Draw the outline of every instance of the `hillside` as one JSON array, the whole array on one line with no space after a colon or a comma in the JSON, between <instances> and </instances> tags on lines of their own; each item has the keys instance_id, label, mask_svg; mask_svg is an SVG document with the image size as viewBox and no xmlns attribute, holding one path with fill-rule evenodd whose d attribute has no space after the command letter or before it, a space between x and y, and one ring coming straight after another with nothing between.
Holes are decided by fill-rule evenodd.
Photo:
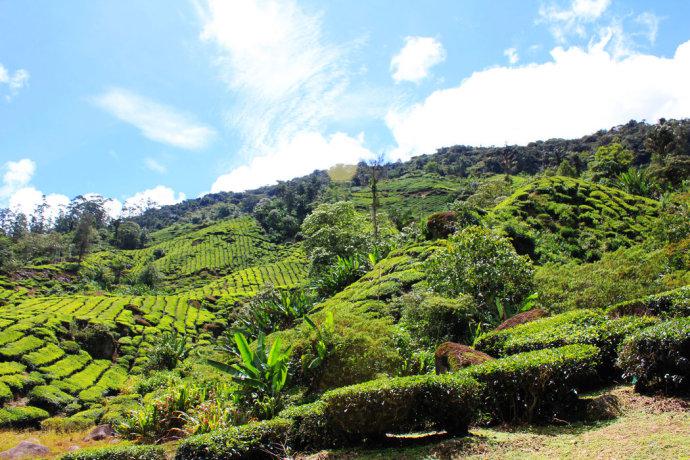
<instances>
[{"instance_id":1,"label":"hillside","mask_svg":"<svg viewBox=\"0 0 690 460\"><path fill-rule=\"evenodd\" d=\"M84 447L104 444L81 439L98 424L112 425L119 439L104 450L67 454L64 459L141 458L213 459L324 455L328 458L446 458L463 454L496 458L588 456L610 436L633 431L639 439L629 439L605 455L653 458L649 443L663 444L663 455L673 456L687 449L688 360L690 334L690 225L688 177L667 176L690 152L678 151L662 159L646 150L656 126L633 122L577 140L553 140L521 147L488 148L452 147L403 163L341 167L345 175L323 172L242 194L214 194L119 221L94 219L92 206L73 206L60 225L45 231L7 232L0 239L0 448L10 448L26 428L62 456L71 442ZM648 414L658 423L659 431L646 434ZM572 442L587 443L582 449L569 448Z\"/></svg>"}]
</instances>

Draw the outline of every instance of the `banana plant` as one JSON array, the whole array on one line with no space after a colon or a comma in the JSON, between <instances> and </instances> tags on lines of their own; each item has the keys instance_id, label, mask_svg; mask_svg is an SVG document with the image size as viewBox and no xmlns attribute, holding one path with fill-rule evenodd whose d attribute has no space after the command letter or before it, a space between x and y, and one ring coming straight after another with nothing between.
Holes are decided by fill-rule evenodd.
<instances>
[{"instance_id":1,"label":"banana plant","mask_svg":"<svg viewBox=\"0 0 690 460\"><path fill-rule=\"evenodd\" d=\"M330 340L330 338L334 332L334 318L333 313L329 311L326 313L326 317L322 327L320 328L314 323L312 319L307 316L304 317L305 322L315 331L317 335L316 348L317 356L310 361L307 366L308 369L314 369L318 367L324 362L327 357L329 352L328 347Z\"/></svg>"},{"instance_id":2,"label":"banana plant","mask_svg":"<svg viewBox=\"0 0 690 460\"><path fill-rule=\"evenodd\" d=\"M282 349L280 337L276 338L269 350L265 344L265 333L259 333L257 340L257 346L255 352L251 349L245 335L239 332L234 335L240 362L230 365L230 372L234 381L242 388L255 392L260 397L265 396L276 397L282 390L287 380L289 359L292 348Z\"/></svg>"}]
</instances>

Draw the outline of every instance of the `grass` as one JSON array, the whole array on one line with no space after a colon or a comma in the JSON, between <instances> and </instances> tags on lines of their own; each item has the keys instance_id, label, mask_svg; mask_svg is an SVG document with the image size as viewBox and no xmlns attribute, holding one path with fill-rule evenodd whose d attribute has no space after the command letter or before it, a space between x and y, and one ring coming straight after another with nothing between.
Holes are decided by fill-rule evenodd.
<instances>
[{"instance_id":1,"label":"grass","mask_svg":"<svg viewBox=\"0 0 690 460\"><path fill-rule=\"evenodd\" d=\"M446 439L436 437L396 439L386 446L367 449L343 450L319 453L319 459L417 459L421 458L440 459L584 459L632 459L685 458L690 450L690 402L674 398L640 396L633 393L631 387L619 387L611 392L620 398L624 415L612 421L589 424L578 424L540 427L524 426L511 429L503 428L477 428L470 430L471 437Z\"/></svg>"}]
</instances>

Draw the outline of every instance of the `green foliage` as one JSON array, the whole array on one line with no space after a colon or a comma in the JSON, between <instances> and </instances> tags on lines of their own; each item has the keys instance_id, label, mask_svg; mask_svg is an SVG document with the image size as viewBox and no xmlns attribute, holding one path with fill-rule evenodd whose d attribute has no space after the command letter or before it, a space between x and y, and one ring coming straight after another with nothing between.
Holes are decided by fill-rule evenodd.
<instances>
[{"instance_id":1,"label":"green foliage","mask_svg":"<svg viewBox=\"0 0 690 460\"><path fill-rule=\"evenodd\" d=\"M251 337L256 337L260 332L267 333L292 327L314 309L314 300L311 293L301 288L293 289L277 289L269 286L250 299L236 314L237 317L233 323L233 327L229 329L226 341L230 344L230 349L234 348L234 339L233 335L235 331L240 331Z\"/></svg>"},{"instance_id":2,"label":"green foliage","mask_svg":"<svg viewBox=\"0 0 690 460\"><path fill-rule=\"evenodd\" d=\"M141 227L135 222L131 221L126 221L118 224L115 236L115 245L119 248L128 250L142 248L145 241L145 235L142 231Z\"/></svg>"},{"instance_id":3,"label":"green foliage","mask_svg":"<svg viewBox=\"0 0 690 460\"><path fill-rule=\"evenodd\" d=\"M628 170L619 174L617 180L619 188L620 188L628 193L641 196L650 197L655 190L655 185L651 178L647 174L644 170L633 168L629 168Z\"/></svg>"},{"instance_id":4,"label":"green foliage","mask_svg":"<svg viewBox=\"0 0 690 460\"><path fill-rule=\"evenodd\" d=\"M47 418L50 415L45 410L30 406L16 406L18 407L8 406L0 409L0 428L10 428L8 427L20 428L37 425L43 419Z\"/></svg>"},{"instance_id":5,"label":"green foliage","mask_svg":"<svg viewBox=\"0 0 690 460\"><path fill-rule=\"evenodd\" d=\"M484 394L484 409L489 412L494 420L507 422L520 421L547 421L572 419L577 400L577 389L590 384L596 377L601 358L598 347L590 345L571 345L563 347L522 353L472 366L460 372L476 379L485 385Z\"/></svg>"},{"instance_id":6,"label":"green foliage","mask_svg":"<svg viewBox=\"0 0 690 460\"><path fill-rule=\"evenodd\" d=\"M29 401L31 405L45 409L54 412L58 412L64 410L67 405L75 403L76 399L72 396L53 386L38 386L33 388L29 394Z\"/></svg>"},{"instance_id":7,"label":"green foliage","mask_svg":"<svg viewBox=\"0 0 690 460\"><path fill-rule=\"evenodd\" d=\"M458 434L466 433L468 425L474 418L480 392L480 387L475 380L454 375L426 375L377 380L329 391L322 396L324 422L328 432L325 444L360 442L367 439L380 439L387 433L404 433L412 431L423 431L431 429L444 430Z\"/></svg>"},{"instance_id":8,"label":"green foliage","mask_svg":"<svg viewBox=\"0 0 690 460\"><path fill-rule=\"evenodd\" d=\"M589 171L593 181L609 184L619 175L627 170L631 164L635 154L629 150L624 148L622 144L615 142L608 145L603 145L597 148L592 160L589 165Z\"/></svg>"},{"instance_id":9,"label":"green foliage","mask_svg":"<svg viewBox=\"0 0 690 460\"><path fill-rule=\"evenodd\" d=\"M115 338L110 328L103 324L92 322L85 325L83 324L71 323L72 336L82 349L89 353L93 358L111 359L116 349Z\"/></svg>"},{"instance_id":10,"label":"green foliage","mask_svg":"<svg viewBox=\"0 0 690 460\"><path fill-rule=\"evenodd\" d=\"M685 286L680 288L620 303L613 305L607 309L608 315L614 317L628 315L643 315L665 317L667 318L685 316L690 318L690 286Z\"/></svg>"},{"instance_id":11,"label":"green foliage","mask_svg":"<svg viewBox=\"0 0 690 460\"><path fill-rule=\"evenodd\" d=\"M245 397L254 404L259 415L266 418L271 418L282 405L281 392L287 381L289 360L292 348L283 349L280 337L276 337L269 349L265 344L265 335L260 332L257 338L257 345L255 350L251 349L245 336L241 333L235 333L234 337L237 348L237 355L240 359L239 363L231 364L229 370L232 376L233 381L238 384Z\"/></svg>"},{"instance_id":12,"label":"green foliage","mask_svg":"<svg viewBox=\"0 0 690 460\"><path fill-rule=\"evenodd\" d=\"M426 348L436 347L441 343L447 341L466 343L470 342L471 335L479 321L475 302L472 296L465 294L460 294L452 299L428 293L412 292L402 296L395 302L400 304L400 310L401 314L400 325L409 332L414 341L420 346Z\"/></svg>"},{"instance_id":13,"label":"green foliage","mask_svg":"<svg viewBox=\"0 0 690 460\"><path fill-rule=\"evenodd\" d=\"M229 460L273 458L283 454L282 450L292 425L291 421L281 418L276 418L267 421L255 422L235 427L230 427L210 433L190 437L181 442L176 452L175 460Z\"/></svg>"},{"instance_id":14,"label":"green foliage","mask_svg":"<svg viewBox=\"0 0 690 460\"><path fill-rule=\"evenodd\" d=\"M483 335L475 342L475 348L492 356L505 356L528 351L559 347L574 344L587 344L596 345L601 351L601 362L604 366L603 371L609 372L615 360L617 347L626 336L637 330L655 323L656 319L649 317L623 317L609 320L604 311L600 310L576 310L537 320L499 331L493 331Z\"/></svg>"},{"instance_id":15,"label":"green foliage","mask_svg":"<svg viewBox=\"0 0 690 460\"><path fill-rule=\"evenodd\" d=\"M630 300L690 284L690 260L686 244L677 244L654 250L641 246L619 250L604 254L601 260L589 263L579 264L572 262L563 265L555 264L547 264L536 269L535 274L535 284L539 287L540 303L552 311L566 311L577 308L604 308L623 301Z\"/></svg>"},{"instance_id":16,"label":"green foliage","mask_svg":"<svg viewBox=\"0 0 690 460\"><path fill-rule=\"evenodd\" d=\"M487 318L495 314L495 307L497 300L505 305L517 306L533 289L532 275L533 271L531 263L526 256L519 256L508 240L487 229L475 226L466 228L449 239L447 248L432 255L426 264L427 279L432 289L450 298L463 293L472 295L481 311Z\"/></svg>"},{"instance_id":17,"label":"green foliage","mask_svg":"<svg viewBox=\"0 0 690 460\"><path fill-rule=\"evenodd\" d=\"M154 289L159 286L163 278L162 274L154 264L147 264L144 268L139 275L137 279L138 282L150 288Z\"/></svg>"},{"instance_id":18,"label":"green foliage","mask_svg":"<svg viewBox=\"0 0 690 460\"><path fill-rule=\"evenodd\" d=\"M179 363L183 361L189 356L190 348L188 345L186 336L175 331L163 333L149 353L149 360L147 364L148 369L161 370L165 369L170 370L174 369Z\"/></svg>"},{"instance_id":19,"label":"green foliage","mask_svg":"<svg viewBox=\"0 0 690 460\"><path fill-rule=\"evenodd\" d=\"M126 445L122 446L114 446L93 448L81 449L77 451L63 455L59 460L165 460L167 457L164 449L160 446L144 445Z\"/></svg>"},{"instance_id":20,"label":"green foliage","mask_svg":"<svg viewBox=\"0 0 690 460\"><path fill-rule=\"evenodd\" d=\"M652 200L626 193L618 189L607 187L578 179L557 176L540 178L519 189L490 213L487 219L490 224L496 227L513 227L511 237L517 234L529 243L512 240L518 248L521 242L523 247L534 246L528 249L530 256L540 262L555 261L563 262L573 258L583 261L593 261L601 258L603 253L631 245L644 240L646 234L655 226L659 211L659 204Z\"/></svg>"},{"instance_id":21,"label":"green foliage","mask_svg":"<svg viewBox=\"0 0 690 460\"><path fill-rule=\"evenodd\" d=\"M317 293L322 297L328 297L340 291L358 279L366 273L367 265L362 262L360 255L355 255L348 257L343 257L337 256L334 263L324 268L314 281L314 287Z\"/></svg>"},{"instance_id":22,"label":"green foliage","mask_svg":"<svg viewBox=\"0 0 690 460\"><path fill-rule=\"evenodd\" d=\"M338 257L346 258L370 252L372 245L370 238L371 227L364 215L357 212L352 202L339 202L332 204L323 204L317 207L302 223L301 231L304 237L304 247L311 264L311 273L316 274L321 272Z\"/></svg>"},{"instance_id":23,"label":"green foliage","mask_svg":"<svg viewBox=\"0 0 690 460\"><path fill-rule=\"evenodd\" d=\"M624 371L624 377L632 378L637 391L650 391L659 390L665 393L690 394L690 317L673 319L638 331L630 336L622 343L619 355L618 364Z\"/></svg>"}]
</instances>

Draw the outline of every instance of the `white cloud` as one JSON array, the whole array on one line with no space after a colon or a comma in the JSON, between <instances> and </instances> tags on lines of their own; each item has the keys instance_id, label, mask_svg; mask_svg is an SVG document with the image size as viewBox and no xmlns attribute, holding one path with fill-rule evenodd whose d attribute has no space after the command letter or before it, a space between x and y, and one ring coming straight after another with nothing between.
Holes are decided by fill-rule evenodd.
<instances>
[{"instance_id":1,"label":"white cloud","mask_svg":"<svg viewBox=\"0 0 690 460\"><path fill-rule=\"evenodd\" d=\"M634 119L655 120L660 117L683 118L690 115L690 41L680 45L671 59L636 52L619 60L604 49L608 43L602 40L586 49L578 47L552 49L550 62L517 67L497 67L474 73L457 87L435 91L422 102L409 107L390 111L386 119L398 145L391 155L395 158L407 158L412 155L432 152L439 147L458 144L483 145L521 144L552 137L572 138Z\"/></svg>"},{"instance_id":2,"label":"white cloud","mask_svg":"<svg viewBox=\"0 0 690 460\"><path fill-rule=\"evenodd\" d=\"M238 130L244 142L244 154L262 153L302 130L313 130L321 128L326 120L338 114L337 108L348 84L344 68L344 49L324 43L320 16L307 14L293 1L249 0L230 2L219 0L209 0L201 38L218 46L221 75L231 91L236 103L228 118L230 126Z\"/></svg>"},{"instance_id":3,"label":"white cloud","mask_svg":"<svg viewBox=\"0 0 690 460\"><path fill-rule=\"evenodd\" d=\"M157 208L162 206L175 204L183 201L186 197L184 193L180 192L176 194L174 190L169 187L158 185L156 187L139 192L126 199L122 208L122 214L126 216L138 214L149 208Z\"/></svg>"},{"instance_id":4,"label":"white cloud","mask_svg":"<svg viewBox=\"0 0 690 460\"><path fill-rule=\"evenodd\" d=\"M26 158L15 161L9 161L5 163L2 183L2 187L0 187L0 198L9 196L15 191L25 186L29 183L35 172L36 168L36 164L33 160Z\"/></svg>"},{"instance_id":5,"label":"white cloud","mask_svg":"<svg viewBox=\"0 0 690 460\"><path fill-rule=\"evenodd\" d=\"M282 180L286 180L307 174L316 169L324 169L339 163L352 164L364 159L370 159L374 157L373 153L363 146L364 140L363 133L355 138L343 133L337 133L327 138L316 132L300 132L288 142L279 145L276 150L268 154L256 157L247 165L241 166L219 177L212 186L212 192L227 191L241 191L255 188Z\"/></svg>"},{"instance_id":6,"label":"white cloud","mask_svg":"<svg viewBox=\"0 0 690 460\"><path fill-rule=\"evenodd\" d=\"M138 128L144 136L152 140L181 148L194 150L206 147L216 135L213 129L198 122L190 115L136 94L127 90L119 88L112 88L94 98L94 102L100 107L119 119Z\"/></svg>"},{"instance_id":7,"label":"white cloud","mask_svg":"<svg viewBox=\"0 0 690 460\"><path fill-rule=\"evenodd\" d=\"M66 206L69 200L66 196L58 194L53 194L45 195L34 187L30 185L31 180L36 170L36 164L32 159L25 158L17 161L8 161L3 166L2 184L0 187L0 204L5 205L14 212L19 212L29 215L33 213L40 204L45 200L48 207L46 211L47 217L52 220L59 214L60 210Z\"/></svg>"},{"instance_id":8,"label":"white cloud","mask_svg":"<svg viewBox=\"0 0 690 460\"><path fill-rule=\"evenodd\" d=\"M392 58L390 65L393 79L397 82L406 81L418 83L429 75L429 70L434 66L444 61L446 57L446 53L442 45L439 41L432 37L409 36L405 38L405 44L401 50Z\"/></svg>"},{"instance_id":9,"label":"white cloud","mask_svg":"<svg viewBox=\"0 0 690 460\"><path fill-rule=\"evenodd\" d=\"M239 154L246 164L219 177L213 185L212 191L245 189L264 185L279 179L286 179L340 162L345 158L357 159L368 152L358 140L340 132L331 135L321 134L339 131L330 125L338 121L371 117L378 110L377 116L382 116L386 110L380 108L382 95L364 91L354 92L349 90L351 69L348 55L357 44L333 45L323 38L321 16L307 11L293 0L249 0L235 1L209 0L202 12L203 29L201 39L216 46L221 77L227 85L234 103L228 115L228 125L239 133L242 144Z\"/></svg>"},{"instance_id":10,"label":"white cloud","mask_svg":"<svg viewBox=\"0 0 690 460\"><path fill-rule=\"evenodd\" d=\"M7 86L8 91L4 98L9 101L27 84L30 77L29 72L25 69L18 69L12 74L0 63L0 91L3 85Z\"/></svg>"},{"instance_id":11,"label":"white cloud","mask_svg":"<svg viewBox=\"0 0 690 460\"><path fill-rule=\"evenodd\" d=\"M519 60L519 56L516 48L512 47L514 48L509 48L505 50L504 49L504 54L508 59L509 63L512 65L516 64Z\"/></svg>"},{"instance_id":12,"label":"white cloud","mask_svg":"<svg viewBox=\"0 0 690 460\"><path fill-rule=\"evenodd\" d=\"M163 174L167 172L167 167L158 161L153 158L149 157L148 157L144 159L144 164L146 168L154 172L156 172L160 174Z\"/></svg>"}]
</instances>

